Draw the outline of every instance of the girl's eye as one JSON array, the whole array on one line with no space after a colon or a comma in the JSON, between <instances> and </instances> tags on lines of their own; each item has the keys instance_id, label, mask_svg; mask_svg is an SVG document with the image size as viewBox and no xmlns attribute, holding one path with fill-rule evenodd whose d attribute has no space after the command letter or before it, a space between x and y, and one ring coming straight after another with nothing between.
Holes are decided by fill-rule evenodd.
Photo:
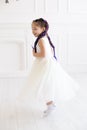
<instances>
[{"instance_id":1,"label":"girl's eye","mask_svg":"<svg viewBox=\"0 0 87 130\"><path fill-rule=\"evenodd\" d=\"M38 30L36 29L31 29L34 30Z\"/></svg>"}]
</instances>

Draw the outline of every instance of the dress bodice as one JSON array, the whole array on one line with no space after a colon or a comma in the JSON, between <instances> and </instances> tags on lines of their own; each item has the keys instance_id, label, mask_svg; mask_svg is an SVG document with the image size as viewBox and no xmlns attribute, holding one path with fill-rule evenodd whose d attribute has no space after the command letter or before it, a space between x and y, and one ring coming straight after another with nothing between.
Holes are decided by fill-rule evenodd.
<instances>
[{"instance_id":1,"label":"dress bodice","mask_svg":"<svg viewBox=\"0 0 87 130\"><path fill-rule=\"evenodd\" d=\"M46 53L46 58L48 58L53 57L53 53L52 48L49 42L47 37L45 35L42 39L44 40L44 45ZM41 51L39 46L37 42L37 47L36 45L37 49L38 54L40 51Z\"/></svg>"}]
</instances>

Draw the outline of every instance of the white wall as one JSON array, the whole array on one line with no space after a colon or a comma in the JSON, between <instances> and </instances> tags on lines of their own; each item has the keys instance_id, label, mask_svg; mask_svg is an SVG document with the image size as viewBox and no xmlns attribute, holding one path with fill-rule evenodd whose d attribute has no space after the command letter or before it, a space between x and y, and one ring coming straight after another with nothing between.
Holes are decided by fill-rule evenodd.
<instances>
[{"instance_id":1,"label":"white wall","mask_svg":"<svg viewBox=\"0 0 87 130\"><path fill-rule=\"evenodd\" d=\"M1 0L0 3L0 56L0 63L1 61L0 67L1 77L6 71L7 75L12 75L21 76L29 69L30 69L32 62L31 44L33 44L34 39L32 34L31 31L31 24L32 20L37 18L42 17L48 20L50 26L49 33L53 42L56 47L56 54L58 58L60 63L69 71L78 73L79 72L87 72L87 56L86 58L87 50L87 43L86 45L87 39L87 1L85 0L55 0L52 1L48 0L31 0L33 1L27 0L17 0L19 1L13 0L9 0L10 4L6 4L5 5L4 0ZM6 62L8 62L7 66ZM6 42L7 39L7 44Z\"/></svg>"}]
</instances>

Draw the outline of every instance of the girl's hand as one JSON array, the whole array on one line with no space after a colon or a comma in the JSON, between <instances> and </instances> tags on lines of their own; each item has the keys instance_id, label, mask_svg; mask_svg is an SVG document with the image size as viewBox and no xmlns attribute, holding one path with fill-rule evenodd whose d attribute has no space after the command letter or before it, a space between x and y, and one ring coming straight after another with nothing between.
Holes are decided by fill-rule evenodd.
<instances>
[{"instance_id":1,"label":"girl's hand","mask_svg":"<svg viewBox=\"0 0 87 130\"><path fill-rule=\"evenodd\" d=\"M33 56L35 56L35 50L33 46L31 44Z\"/></svg>"},{"instance_id":2,"label":"girl's hand","mask_svg":"<svg viewBox=\"0 0 87 130\"><path fill-rule=\"evenodd\" d=\"M34 48L31 44L32 49L34 49Z\"/></svg>"},{"instance_id":3,"label":"girl's hand","mask_svg":"<svg viewBox=\"0 0 87 130\"><path fill-rule=\"evenodd\" d=\"M34 57L35 55L35 49L33 47L32 51Z\"/></svg>"}]
</instances>

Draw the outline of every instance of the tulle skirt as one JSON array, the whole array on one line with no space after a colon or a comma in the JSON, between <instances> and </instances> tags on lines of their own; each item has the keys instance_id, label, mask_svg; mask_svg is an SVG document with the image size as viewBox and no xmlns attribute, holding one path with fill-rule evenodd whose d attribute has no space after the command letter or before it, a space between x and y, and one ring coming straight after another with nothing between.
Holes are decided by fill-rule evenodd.
<instances>
[{"instance_id":1,"label":"tulle skirt","mask_svg":"<svg viewBox=\"0 0 87 130\"><path fill-rule=\"evenodd\" d=\"M38 101L45 102L45 103L52 100L62 101L66 101L70 100L75 97L79 88L79 84L69 75L59 63L60 62L56 61L54 57L52 59L52 57L50 58L35 58L32 64L31 70L28 74L26 81L23 85L21 92L18 94L17 99L17 100L24 101L24 102L27 101L27 102L31 101L31 102L36 100Z\"/></svg>"}]
</instances>

